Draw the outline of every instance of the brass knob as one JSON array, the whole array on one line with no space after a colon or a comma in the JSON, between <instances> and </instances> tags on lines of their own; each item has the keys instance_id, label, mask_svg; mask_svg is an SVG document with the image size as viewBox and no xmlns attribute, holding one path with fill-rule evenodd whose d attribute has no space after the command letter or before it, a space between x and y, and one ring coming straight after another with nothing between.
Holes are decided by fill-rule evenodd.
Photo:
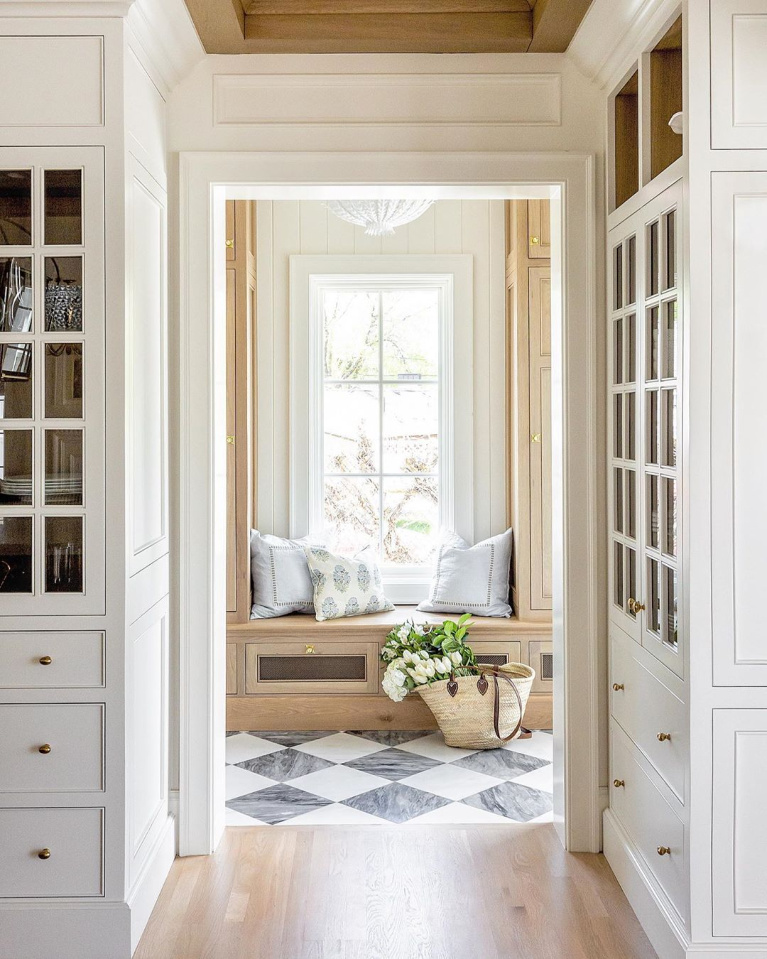
<instances>
[{"instance_id":1,"label":"brass knob","mask_svg":"<svg viewBox=\"0 0 767 959\"><path fill-rule=\"evenodd\" d=\"M661 732L657 734L657 740L660 742L670 741L672 737L670 733Z\"/></svg>"},{"instance_id":2,"label":"brass knob","mask_svg":"<svg viewBox=\"0 0 767 959\"><path fill-rule=\"evenodd\" d=\"M42 860L48 860L51 856L51 851L47 848L42 848L38 853L38 858Z\"/></svg>"},{"instance_id":3,"label":"brass knob","mask_svg":"<svg viewBox=\"0 0 767 959\"><path fill-rule=\"evenodd\" d=\"M614 788L620 788L625 786L625 781L621 779L614 779L613 784Z\"/></svg>"},{"instance_id":4,"label":"brass knob","mask_svg":"<svg viewBox=\"0 0 767 959\"><path fill-rule=\"evenodd\" d=\"M233 248L234 246L234 240L232 239L226 239L225 244L227 248Z\"/></svg>"},{"instance_id":5,"label":"brass knob","mask_svg":"<svg viewBox=\"0 0 767 959\"><path fill-rule=\"evenodd\" d=\"M619 683L615 682L617 683L613 683L612 687L614 691L623 691L625 687L623 683Z\"/></svg>"},{"instance_id":6,"label":"brass knob","mask_svg":"<svg viewBox=\"0 0 767 959\"><path fill-rule=\"evenodd\" d=\"M540 242L540 238L537 236L531 236L530 239L530 243L533 245L538 245Z\"/></svg>"},{"instance_id":7,"label":"brass knob","mask_svg":"<svg viewBox=\"0 0 767 959\"><path fill-rule=\"evenodd\" d=\"M228 435L227 434L226 439L227 444L232 445L236 444L235 443L235 436L233 435Z\"/></svg>"},{"instance_id":8,"label":"brass knob","mask_svg":"<svg viewBox=\"0 0 767 959\"><path fill-rule=\"evenodd\" d=\"M49 656L47 655L40 658L39 661L40 664L46 666L51 664L53 659Z\"/></svg>"},{"instance_id":9,"label":"brass knob","mask_svg":"<svg viewBox=\"0 0 767 959\"><path fill-rule=\"evenodd\" d=\"M314 654L315 652L315 646L312 644L307 644L305 647L305 653L308 654Z\"/></svg>"},{"instance_id":10,"label":"brass knob","mask_svg":"<svg viewBox=\"0 0 767 959\"><path fill-rule=\"evenodd\" d=\"M633 598L629 598L628 603L628 607L629 611L635 615L642 611L646 608L644 604Z\"/></svg>"},{"instance_id":11,"label":"brass knob","mask_svg":"<svg viewBox=\"0 0 767 959\"><path fill-rule=\"evenodd\" d=\"M38 748L38 752L42 754L48 754L53 750L50 744L45 743Z\"/></svg>"},{"instance_id":12,"label":"brass knob","mask_svg":"<svg viewBox=\"0 0 767 959\"><path fill-rule=\"evenodd\" d=\"M531 436L531 442L535 444L540 444L542 441L542 433L532 433Z\"/></svg>"},{"instance_id":13,"label":"brass knob","mask_svg":"<svg viewBox=\"0 0 767 959\"><path fill-rule=\"evenodd\" d=\"M666 846L657 846L657 854L660 856L671 855L671 849Z\"/></svg>"}]
</instances>

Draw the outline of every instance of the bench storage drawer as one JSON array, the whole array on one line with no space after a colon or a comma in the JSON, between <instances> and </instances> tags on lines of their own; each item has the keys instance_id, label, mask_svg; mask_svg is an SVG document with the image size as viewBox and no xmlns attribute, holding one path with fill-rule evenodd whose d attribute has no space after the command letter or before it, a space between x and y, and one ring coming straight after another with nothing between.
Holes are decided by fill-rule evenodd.
<instances>
[{"instance_id":1,"label":"bench storage drawer","mask_svg":"<svg viewBox=\"0 0 767 959\"><path fill-rule=\"evenodd\" d=\"M292 642L247 644L245 654L245 694L316 694L321 693L344 694L377 693L379 688L379 647L377 642Z\"/></svg>"}]
</instances>

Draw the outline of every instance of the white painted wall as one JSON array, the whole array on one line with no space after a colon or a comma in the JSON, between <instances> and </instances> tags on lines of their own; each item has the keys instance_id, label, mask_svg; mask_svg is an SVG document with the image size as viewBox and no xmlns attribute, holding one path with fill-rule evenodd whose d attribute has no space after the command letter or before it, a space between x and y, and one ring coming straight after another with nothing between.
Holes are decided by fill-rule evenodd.
<instances>
[{"instance_id":1,"label":"white painted wall","mask_svg":"<svg viewBox=\"0 0 767 959\"><path fill-rule=\"evenodd\" d=\"M284 536L289 536L290 365L289 346L289 257L294 254L471 254L474 262L473 326L474 330L474 534L477 541L504 530L506 521L505 398L505 263L504 202L483 200L438 200L422 217L385 238L367 237L363 229L338 219L319 201L259 201L257 205L258 339L258 453L257 522L262 530Z\"/></svg>"}]
</instances>

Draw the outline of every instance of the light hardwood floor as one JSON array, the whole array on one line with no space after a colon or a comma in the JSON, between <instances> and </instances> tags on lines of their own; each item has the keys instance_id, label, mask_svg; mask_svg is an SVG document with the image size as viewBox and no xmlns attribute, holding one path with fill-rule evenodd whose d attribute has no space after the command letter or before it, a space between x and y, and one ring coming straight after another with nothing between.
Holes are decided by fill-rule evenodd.
<instances>
[{"instance_id":1,"label":"light hardwood floor","mask_svg":"<svg viewBox=\"0 0 767 959\"><path fill-rule=\"evenodd\" d=\"M551 826L471 826L230 828L215 856L177 859L133 959L652 959L656 956L602 855L565 854Z\"/></svg>"}]
</instances>

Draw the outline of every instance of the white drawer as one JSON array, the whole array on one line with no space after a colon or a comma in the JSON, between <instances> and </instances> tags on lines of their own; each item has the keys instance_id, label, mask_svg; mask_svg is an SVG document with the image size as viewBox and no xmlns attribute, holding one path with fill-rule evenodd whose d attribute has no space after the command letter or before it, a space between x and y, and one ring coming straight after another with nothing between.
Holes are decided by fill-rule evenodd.
<instances>
[{"instance_id":1,"label":"white drawer","mask_svg":"<svg viewBox=\"0 0 767 959\"><path fill-rule=\"evenodd\" d=\"M0 741L0 791L49 793L99 791L103 789L104 704L0 704L0 728L4 731Z\"/></svg>"},{"instance_id":2,"label":"white drawer","mask_svg":"<svg viewBox=\"0 0 767 959\"><path fill-rule=\"evenodd\" d=\"M104 685L104 634L100 632L64 632L31 631L0 633L0 688L63 688L100 687Z\"/></svg>"},{"instance_id":3,"label":"white drawer","mask_svg":"<svg viewBox=\"0 0 767 959\"><path fill-rule=\"evenodd\" d=\"M0 872L0 898L90 897L103 895L103 810L99 808L0 808L0 861L4 865Z\"/></svg>"},{"instance_id":4,"label":"white drawer","mask_svg":"<svg viewBox=\"0 0 767 959\"><path fill-rule=\"evenodd\" d=\"M679 914L684 920L686 911L686 889L684 827L682 823L622 740L620 732L613 727L610 792L612 809L636 844L651 871ZM658 849L670 849L669 853L661 855ZM616 781L624 784L616 786Z\"/></svg>"},{"instance_id":5,"label":"white drawer","mask_svg":"<svg viewBox=\"0 0 767 959\"><path fill-rule=\"evenodd\" d=\"M688 750L685 705L666 685L645 667L635 655L631 640L623 640L613 637L611 648L611 671L610 690L612 715L638 747L680 800L684 803L686 758Z\"/></svg>"}]
</instances>

